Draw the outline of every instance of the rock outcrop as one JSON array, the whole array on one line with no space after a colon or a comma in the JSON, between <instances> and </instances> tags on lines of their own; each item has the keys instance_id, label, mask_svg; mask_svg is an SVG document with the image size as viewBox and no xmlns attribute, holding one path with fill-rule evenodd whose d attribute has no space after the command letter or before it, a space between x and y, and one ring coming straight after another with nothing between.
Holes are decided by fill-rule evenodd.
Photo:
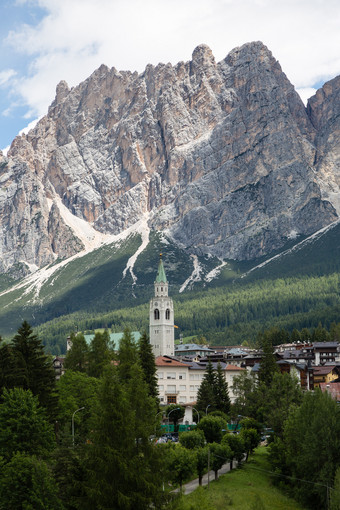
<instances>
[{"instance_id":1,"label":"rock outcrop","mask_svg":"<svg viewBox=\"0 0 340 510\"><path fill-rule=\"evenodd\" d=\"M8 271L14 264L23 263L41 266L61 257L68 257L84 247L58 207L60 200L72 214L87 221L100 232L116 234L131 226L145 213L150 213L149 225L164 232L193 253L209 253L222 258L249 259L265 255L281 247L292 237L310 234L334 221L339 213L338 203L340 180L339 123L339 77L328 83L310 100L307 109L269 50L259 41L234 49L221 63L216 63L211 51L205 44L194 49L192 61L146 67L144 73L119 72L103 65L81 84L71 90L64 81L57 86L56 97L47 114L30 133L15 138L6 158L0 154L0 219L2 227L0 234L1 271Z\"/></svg>"}]
</instances>

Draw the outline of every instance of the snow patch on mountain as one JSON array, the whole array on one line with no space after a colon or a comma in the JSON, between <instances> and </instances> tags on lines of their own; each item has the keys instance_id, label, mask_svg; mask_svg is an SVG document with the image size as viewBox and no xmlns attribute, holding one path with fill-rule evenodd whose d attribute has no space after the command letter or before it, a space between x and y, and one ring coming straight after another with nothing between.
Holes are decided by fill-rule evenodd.
<instances>
[{"instance_id":1,"label":"snow patch on mountain","mask_svg":"<svg viewBox=\"0 0 340 510\"><path fill-rule=\"evenodd\" d=\"M75 234L81 238L87 248L68 258L58 263L44 267L32 273L15 285L0 293L0 296L8 294L19 289L23 289L23 293L14 301L19 301L23 296L27 296L33 293L33 298L28 302L35 303L41 302L40 293L42 287L55 273L74 260L83 257L101 246L113 244L117 247L119 244L130 236L139 233L142 237L142 243L134 256L130 258L125 269L130 271L133 276L133 268L135 261L140 253L145 249L149 235L149 231L147 223L147 216L118 235L106 235L98 233L89 225L87 227L84 220L77 221L74 216L65 214L65 218L68 219L68 224L71 228L74 227ZM84 242L87 238L87 244Z\"/></svg>"},{"instance_id":2,"label":"snow patch on mountain","mask_svg":"<svg viewBox=\"0 0 340 510\"><path fill-rule=\"evenodd\" d=\"M204 279L206 282L210 282L211 281L219 275L222 269L227 263L228 262L222 261L222 263L218 266L212 270L208 273L207 274Z\"/></svg>"},{"instance_id":3,"label":"snow patch on mountain","mask_svg":"<svg viewBox=\"0 0 340 510\"><path fill-rule=\"evenodd\" d=\"M92 227L92 225L85 220L77 217L71 213L67 207L63 204L61 198L56 195L54 199L59 209L61 217L64 221L72 230L77 238L81 240L84 246L86 251L91 251L97 248L104 243L111 242L112 240L112 235L104 234L99 232ZM48 202L52 202L49 198Z\"/></svg>"},{"instance_id":4,"label":"snow patch on mountain","mask_svg":"<svg viewBox=\"0 0 340 510\"><path fill-rule=\"evenodd\" d=\"M179 293L181 293L187 288L189 284L192 284L196 282L201 281L201 275L202 267L200 264L196 255L190 255L193 260L194 269L190 276L187 278L179 290Z\"/></svg>"},{"instance_id":5,"label":"snow patch on mountain","mask_svg":"<svg viewBox=\"0 0 340 510\"><path fill-rule=\"evenodd\" d=\"M128 271L130 272L133 281L133 285L135 285L137 281L137 278L133 271L134 266L138 257L146 248L149 242L150 229L148 225L149 215L147 212L144 217L136 224L135 233L140 233L142 238L142 242L140 246L135 253L135 254L130 257L125 268L123 272L123 279L125 278Z\"/></svg>"},{"instance_id":6,"label":"snow patch on mountain","mask_svg":"<svg viewBox=\"0 0 340 510\"><path fill-rule=\"evenodd\" d=\"M279 259L295 251L300 250L304 245L312 243L316 238L320 237L340 223L340 218L327 226L321 229L314 233L310 236L302 241L298 243L293 247L278 254L268 259L262 263L252 268L241 276L242 279L252 272L265 266L271 262L275 260Z\"/></svg>"}]
</instances>

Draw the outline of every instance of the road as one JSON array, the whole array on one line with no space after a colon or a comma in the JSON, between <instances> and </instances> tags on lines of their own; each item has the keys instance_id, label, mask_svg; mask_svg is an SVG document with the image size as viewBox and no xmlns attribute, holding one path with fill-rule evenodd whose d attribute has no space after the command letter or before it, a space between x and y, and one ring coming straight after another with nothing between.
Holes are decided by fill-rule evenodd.
<instances>
[{"instance_id":1,"label":"road","mask_svg":"<svg viewBox=\"0 0 340 510\"><path fill-rule=\"evenodd\" d=\"M182 491L185 495L189 494L194 491L198 486L199 488L199 483L198 478L197 478L183 485ZM218 476L219 476L226 473L230 470L230 464L228 461L218 472ZM203 477L202 481L202 485L207 485L208 483L208 473L206 473ZM215 475L214 471L211 470L209 473L209 480L210 482L214 480L215 479ZM234 461L233 465L234 469L237 465L237 463L238 462ZM177 492L180 490L178 489L177 489L173 492Z\"/></svg>"}]
</instances>

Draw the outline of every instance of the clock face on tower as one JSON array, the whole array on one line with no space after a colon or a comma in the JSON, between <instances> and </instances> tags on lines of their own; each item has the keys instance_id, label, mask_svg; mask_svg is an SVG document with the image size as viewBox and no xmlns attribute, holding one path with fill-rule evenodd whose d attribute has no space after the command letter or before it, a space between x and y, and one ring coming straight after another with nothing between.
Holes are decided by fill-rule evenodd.
<instances>
[{"instance_id":1,"label":"clock face on tower","mask_svg":"<svg viewBox=\"0 0 340 510\"><path fill-rule=\"evenodd\" d=\"M158 306L158 302L156 302L153 304L157 307Z\"/></svg>"}]
</instances>

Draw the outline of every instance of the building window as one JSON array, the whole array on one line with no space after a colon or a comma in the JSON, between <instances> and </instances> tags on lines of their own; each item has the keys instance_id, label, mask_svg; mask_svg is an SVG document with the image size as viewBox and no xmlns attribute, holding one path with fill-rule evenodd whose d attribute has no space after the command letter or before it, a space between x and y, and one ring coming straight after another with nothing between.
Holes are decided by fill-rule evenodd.
<instances>
[{"instance_id":1,"label":"building window","mask_svg":"<svg viewBox=\"0 0 340 510\"><path fill-rule=\"evenodd\" d=\"M179 388L180 391L186 391L186 385L180 385Z\"/></svg>"},{"instance_id":2,"label":"building window","mask_svg":"<svg viewBox=\"0 0 340 510\"><path fill-rule=\"evenodd\" d=\"M186 403L186 397L185 396L181 396L179 400L181 404L182 403Z\"/></svg>"},{"instance_id":3,"label":"building window","mask_svg":"<svg viewBox=\"0 0 340 510\"><path fill-rule=\"evenodd\" d=\"M158 374L158 379L163 379L163 372L158 372L158 373L157 376Z\"/></svg>"},{"instance_id":4,"label":"building window","mask_svg":"<svg viewBox=\"0 0 340 510\"><path fill-rule=\"evenodd\" d=\"M160 314L159 309L155 309L154 312L154 318L155 320L159 320L160 316Z\"/></svg>"},{"instance_id":5,"label":"building window","mask_svg":"<svg viewBox=\"0 0 340 510\"><path fill-rule=\"evenodd\" d=\"M164 385L158 385L159 392L160 391L164 391Z\"/></svg>"},{"instance_id":6,"label":"building window","mask_svg":"<svg viewBox=\"0 0 340 510\"><path fill-rule=\"evenodd\" d=\"M159 399L161 403L162 402L164 401L164 397L160 397Z\"/></svg>"},{"instance_id":7,"label":"building window","mask_svg":"<svg viewBox=\"0 0 340 510\"><path fill-rule=\"evenodd\" d=\"M176 385L167 385L166 391L169 393L176 393Z\"/></svg>"},{"instance_id":8,"label":"building window","mask_svg":"<svg viewBox=\"0 0 340 510\"><path fill-rule=\"evenodd\" d=\"M176 373L167 373L167 379L176 379Z\"/></svg>"},{"instance_id":9,"label":"building window","mask_svg":"<svg viewBox=\"0 0 340 510\"><path fill-rule=\"evenodd\" d=\"M190 385L190 391L195 391L195 386L194 385Z\"/></svg>"},{"instance_id":10,"label":"building window","mask_svg":"<svg viewBox=\"0 0 340 510\"><path fill-rule=\"evenodd\" d=\"M184 380L186 380L186 375L184 372L183 374L179 374L179 379Z\"/></svg>"},{"instance_id":11,"label":"building window","mask_svg":"<svg viewBox=\"0 0 340 510\"><path fill-rule=\"evenodd\" d=\"M189 376L189 380L194 380L194 374L190 374Z\"/></svg>"},{"instance_id":12,"label":"building window","mask_svg":"<svg viewBox=\"0 0 340 510\"><path fill-rule=\"evenodd\" d=\"M167 404L176 404L177 402L177 396L175 395L168 395L167 398Z\"/></svg>"},{"instance_id":13,"label":"building window","mask_svg":"<svg viewBox=\"0 0 340 510\"><path fill-rule=\"evenodd\" d=\"M165 316L166 320L170 320L170 309L167 308L165 312Z\"/></svg>"}]
</instances>

